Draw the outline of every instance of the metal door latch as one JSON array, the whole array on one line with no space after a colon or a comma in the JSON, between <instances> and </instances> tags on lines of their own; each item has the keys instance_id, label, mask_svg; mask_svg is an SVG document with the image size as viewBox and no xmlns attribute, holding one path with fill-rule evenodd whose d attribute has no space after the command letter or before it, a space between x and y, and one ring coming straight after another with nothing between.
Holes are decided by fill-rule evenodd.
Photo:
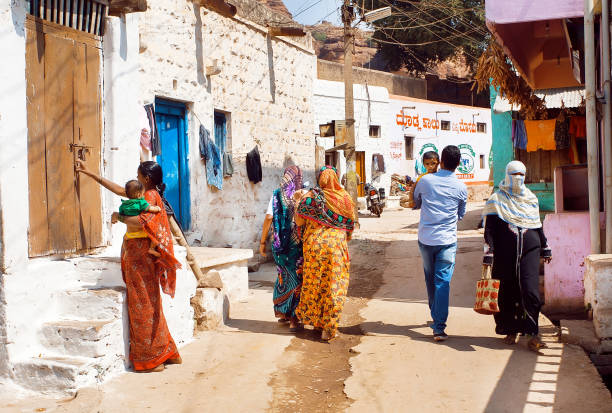
<instances>
[{"instance_id":1,"label":"metal door latch","mask_svg":"<svg viewBox=\"0 0 612 413\"><path fill-rule=\"evenodd\" d=\"M91 146L82 145L71 143L69 145L70 152L75 152L76 149L77 158L80 160L85 161L85 155L89 153L90 153Z\"/></svg>"}]
</instances>

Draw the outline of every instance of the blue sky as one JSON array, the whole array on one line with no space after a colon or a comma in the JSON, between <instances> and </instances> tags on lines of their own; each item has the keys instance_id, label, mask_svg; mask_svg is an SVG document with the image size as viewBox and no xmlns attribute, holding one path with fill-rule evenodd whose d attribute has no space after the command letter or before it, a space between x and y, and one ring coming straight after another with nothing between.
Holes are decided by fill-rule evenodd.
<instances>
[{"instance_id":1,"label":"blue sky","mask_svg":"<svg viewBox=\"0 0 612 413\"><path fill-rule=\"evenodd\" d=\"M324 19L337 25L341 25L340 14L338 8L342 3L342 0L283 0L286 6L292 14L295 20L301 24L310 25L317 23L329 14L330 15ZM298 13L309 7L311 8L298 15Z\"/></svg>"}]
</instances>

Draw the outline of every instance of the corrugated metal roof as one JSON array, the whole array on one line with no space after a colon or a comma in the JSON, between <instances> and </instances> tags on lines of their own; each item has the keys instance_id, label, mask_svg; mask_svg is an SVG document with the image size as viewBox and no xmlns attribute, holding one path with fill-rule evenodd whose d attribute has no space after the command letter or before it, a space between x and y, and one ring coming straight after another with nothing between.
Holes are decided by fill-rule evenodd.
<instances>
[{"instance_id":1,"label":"corrugated metal roof","mask_svg":"<svg viewBox=\"0 0 612 413\"><path fill-rule=\"evenodd\" d=\"M584 87L578 87L574 88L567 88L536 90L535 95L545 100L545 104L548 109L565 107L568 108L572 108L580 106L584 98ZM511 105L506 99L498 95L494 103L493 110L499 113L513 110L517 111L520 110L520 105L516 106Z\"/></svg>"}]
</instances>

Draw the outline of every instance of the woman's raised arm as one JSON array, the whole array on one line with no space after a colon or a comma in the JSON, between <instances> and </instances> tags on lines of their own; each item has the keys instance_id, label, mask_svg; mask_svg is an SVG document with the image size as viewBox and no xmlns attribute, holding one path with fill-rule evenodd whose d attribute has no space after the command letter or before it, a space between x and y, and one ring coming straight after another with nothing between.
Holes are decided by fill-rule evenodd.
<instances>
[{"instance_id":1,"label":"woman's raised arm","mask_svg":"<svg viewBox=\"0 0 612 413\"><path fill-rule=\"evenodd\" d=\"M79 173L85 174L93 179L101 185L112 192L120 196L126 197L125 188L122 186L115 183L96 174L92 172L88 169L83 161L77 159L76 164L76 171Z\"/></svg>"}]
</instances>

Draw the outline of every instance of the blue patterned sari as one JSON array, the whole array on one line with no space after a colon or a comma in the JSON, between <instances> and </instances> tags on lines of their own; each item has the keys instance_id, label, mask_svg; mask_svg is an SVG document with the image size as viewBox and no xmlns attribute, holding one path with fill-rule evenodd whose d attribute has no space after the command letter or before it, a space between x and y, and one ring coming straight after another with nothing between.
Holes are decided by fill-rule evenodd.
<instances>
[{"instance_id":1,"label":"blue patterned sari","mask_svg":"<svg viewBox=\"0 0 612 413\"><path fill-rule=\"evenodd\" d=\"M296 205L292 199L294 192L302 188L302 175L300 169L296 166L290 166L285 171L280 188L274 191L273 198L273 228L274 232L273 251L273 256L277 266L278 275L275 285L273 295L274 310L277 318L288 319L295 317L295 310L299 302L302 283L302 268L303 260L302 243L298 233L298 229L293 218Z\"/></svg>"}]
</instances>

